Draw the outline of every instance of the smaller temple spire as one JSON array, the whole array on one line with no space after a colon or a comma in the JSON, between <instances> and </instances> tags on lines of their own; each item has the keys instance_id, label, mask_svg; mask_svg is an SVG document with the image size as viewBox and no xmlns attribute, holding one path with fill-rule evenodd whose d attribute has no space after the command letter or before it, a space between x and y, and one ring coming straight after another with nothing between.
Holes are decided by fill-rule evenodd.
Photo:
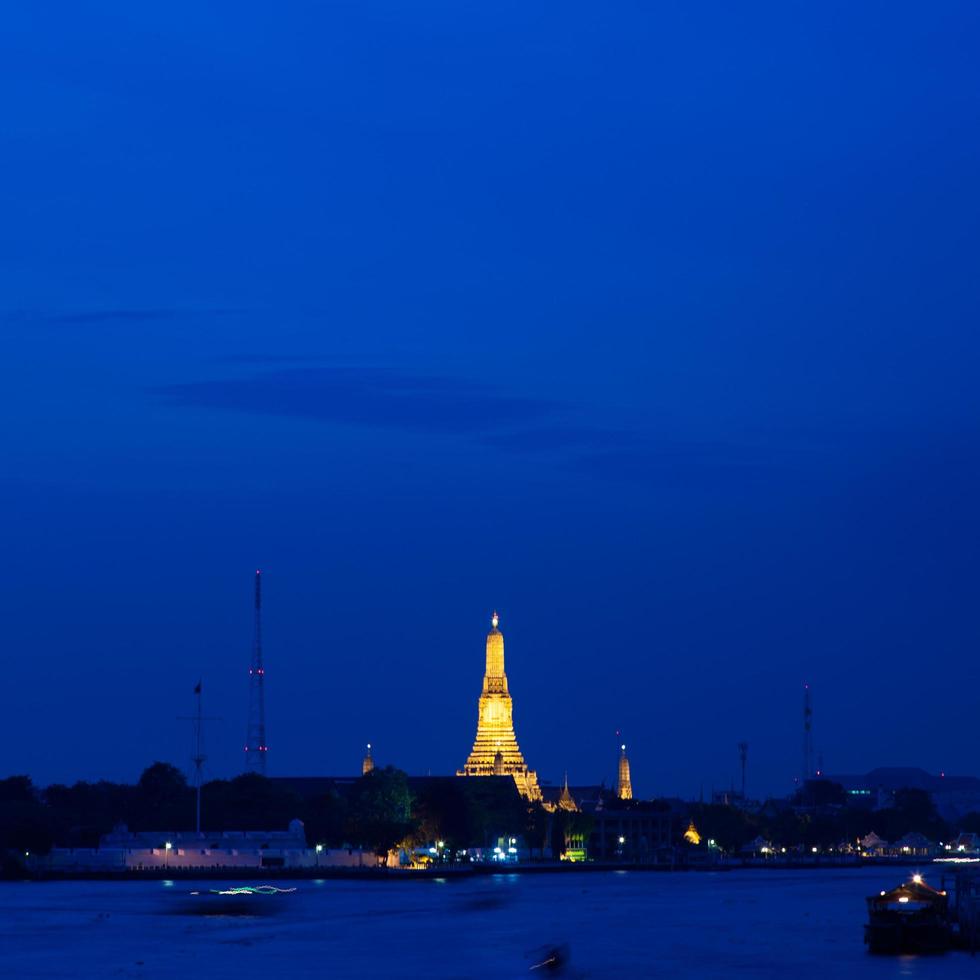
<instances>
[{"instance_id":1,"label":"smaller temple spire","mask_svg":"<svg viewBox=\"0 0 980 980\"><path fill-rule=\"evenodd\" d=\"M362 775L365 775L374 769L374 762L372 754L372 748L371 743L367 743L366 753L362 761Z\"/></svg>"},{"instance_id":2,"label":"smaller temple spire","mask_svg":"<svg viewBox=\"0 0 980 980\"><path fill-rule=\"evenodd\" d=\"M622 800L629 800L633 798L631 783L630 765L627 756L625 743L622 743L618 771L617 794L618 798Z\"/></svg>"},{"instance_id":3,"label":"smaller temple spire","mask_svg":"<svg viewBox=\"0 0 980 980\"><path fill-rule=\"evenodd\" d=\"M558 809L569 811L578 811L578 806L570 793L568 782L568 775L566 769L564 776L563 787L557 803Z\"/></svg>"}]
</instances>

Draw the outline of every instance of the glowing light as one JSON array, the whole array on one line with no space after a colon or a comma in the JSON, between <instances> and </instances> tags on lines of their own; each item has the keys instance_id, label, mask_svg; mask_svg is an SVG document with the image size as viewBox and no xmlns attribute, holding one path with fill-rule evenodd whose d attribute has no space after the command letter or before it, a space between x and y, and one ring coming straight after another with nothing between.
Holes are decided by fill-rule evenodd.
<instances>
[{"instance_id":1,"label":"glowing light","mask_svg":"<svg viewBox=\"0 0 980 980\"><path fill-rule=\"evenodd\" d=\"M167 841L164 846L165 850L169 851L172 850L172 846L173 846L171 842Z\"/></svg>"},{"instance_id":2,"label":"glowing light","mask_svg":"<svg viewBox=\"0 0 980 980\"><path fill-rule=\"evenodd\" d=\"M882 897L886 895L886 893L883 889L880 893L880 897L881 895Z\"/></svg>"},{"instance_id":3,"label":"glowing light","mask_svg":"<svg viewBox=\"0 0 980 980\"><path fill-rule=\"evenodd\" d=\"M818 853L818 847L814 846L811 849L814 854Z\"/></svg>"},{"instance_id":4,"label":"glowing light","mask_svg":"<svg viewBox=\"0 0 980 980\"><path fill-rule=\"evenodd\" d=\"M492 628L497 629L499 621L499 617L496 611L494 611L491 620L492 624Z\"/></svg>"},{"instance_id":5,"label":"glowing light","mask_svg":"<svg viewBox=\"0 0 980 980\"><path fill-rule=\"evenodd\" d=\"M692 820L683 836L685 840L692 844L697 845L701 843L701 837Z\"/></svg>"},{"instance_id":6,"label":"glowing light","mask_svg":"<svg viewBox=\"0 0 980 980\"><path fill-rule=\"evenodd\" d=\"M619 836L618 841L621 846L625 843L625 837L623 836Z\"/></svg>"},{"instance_id":7,"label":"glowing light","mask_svg":"<svg viewBox=\"0 0 980 980\"><path fill-rule=\"evenodd\" d=\"M904 904L909 902L909 897L907 896L901 896L898 900L899 902Z\"/></svg>"},{"instance_id":8,"label":"glowing light","mask_svg":"<svg viewBox=\"0 0 980 980\"><path fill-rule=\"evenodd\" d=\"M438 841L437 842L437 846L440 850L441 849L445 847L445 845L444 841L440 840Z\"/></svg>"},{"instance_id":9,"label":"glowing light","mask_svg":"<svg viewBox=\"0 0 980 980\"><path fill-rule=\"evenodd\" d=\"M269 885L261 886L239 886L228 889L219 890L215 889L209 889L210 894L225 896L250 895L265 895L288 894L296 891L296 887L284 889Z\"/></svg>"},{"instance_id":10,"label":"glowing light","mask_svg":"<svg viewBox=\"0 0 980 980\"><path fill-rule=\"evenodd\" d=\"M324 845L319 843L318 843L315 848L317 854L321 853L324 849Z\"/></svg>"},{"instance_id":11,"label":"glowing light","mask_svg":"<svg viewBox=\"0 0 980 980\"><path fill-rule=\"evenodd\" d=\"M923 884L923 877L919 874L913 874L912 879L913 883L919 884Z\"/></svg>"}]
</instances>

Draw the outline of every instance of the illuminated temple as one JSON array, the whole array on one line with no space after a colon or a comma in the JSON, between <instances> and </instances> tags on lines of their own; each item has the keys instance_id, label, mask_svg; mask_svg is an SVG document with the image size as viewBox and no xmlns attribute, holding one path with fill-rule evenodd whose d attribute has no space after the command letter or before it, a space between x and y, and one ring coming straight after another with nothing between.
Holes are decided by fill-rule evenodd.
<instances>
[{"instance_id":1,"label":"illuminated temple","mask_svg":"<svg viewBox=\"0 0 980 980\"><path fill-rule=\"evenodd\" d=\"M478 725L474 745L463 769L456 773L460 776L512 775L520 793L528 800L542 800L536 772L527 767L516 739L513 723L513 705L504 668L504 639L498 628L498 617L495 611L492 618L492 627L486 639L486 667L482 690L478 704Z\"/></svg>"},{"instance_id":2,"label":"illuminated temple","mask_svg":"<svg viewBox=\"0 0 980 980\"><path fill-rule=\"evenodd\" d=\"M618 770L617 791L618 798L622 800L631 800L633 796L631 784L630 766L626 751L626 745L622 744Z\"/></svg>"}]
</instances>

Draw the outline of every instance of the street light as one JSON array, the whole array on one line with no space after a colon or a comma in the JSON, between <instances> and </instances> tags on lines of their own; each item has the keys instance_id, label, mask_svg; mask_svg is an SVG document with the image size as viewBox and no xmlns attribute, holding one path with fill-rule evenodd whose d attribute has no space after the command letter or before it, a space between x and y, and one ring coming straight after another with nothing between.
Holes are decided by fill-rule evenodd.
<instances>
[{"instance_id":1,"label":"street light","mask_svg":"<svg viewBox=\"0 0 980 980\"><path fill-rule=\"evenodd\" d=\"M324 848L324 846L321 842L315 845L316 861L316 867L319 868L320 855Z\"/></svg>"},{"instance_id":2,"label":"street light","mask_svg":"<svg viewBox=\"0 0 980 980\"><path fill-rule=\"evenodd\" d=\"M164 846L165 850L165 867L169 867L169 854L172 849L172 844L170 841L166 841Z\"/></svg>"}]
</instances>

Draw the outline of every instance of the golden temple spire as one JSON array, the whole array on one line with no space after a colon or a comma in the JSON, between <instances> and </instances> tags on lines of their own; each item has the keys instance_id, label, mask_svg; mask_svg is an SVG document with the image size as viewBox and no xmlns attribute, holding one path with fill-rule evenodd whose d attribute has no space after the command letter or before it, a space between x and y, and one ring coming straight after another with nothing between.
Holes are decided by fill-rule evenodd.
<instances>
[{"instance_id":1,"label":"golden temple spire","mask_svg":"<svg viewBox=\"0 0 980 980\"><path fill-rule=\"evenodd\" d=\"M463 776L509 775L513 777L521 794L529 800L540 800L542 796L535 772L528 768L516 739L513 722L513 707L504 666L504 638L499 629L499 614L494 610L491 619L491 628L486 637L486 665L481 694L478 703L478 721L476 737L466 764L457 774Z\"/></svg>"},{"instance_id":2,"label":"golden temple spire","mask_svg":"<svg viewBox=\"0 0 980 980\"><path fill-rule=\"evenodd\" d=\"M374 763L372 755L372 748L371 743L367 743L367 750L362 762L362 775L365 775L374 769Z\"/></svg>"}]
</instances>

